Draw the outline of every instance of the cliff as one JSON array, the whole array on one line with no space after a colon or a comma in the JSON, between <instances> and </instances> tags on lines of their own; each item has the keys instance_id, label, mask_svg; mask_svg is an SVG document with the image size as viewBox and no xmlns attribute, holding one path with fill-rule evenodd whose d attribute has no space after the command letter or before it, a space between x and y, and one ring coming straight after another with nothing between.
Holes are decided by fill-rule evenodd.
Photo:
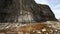
<instances>
[{"instance_id":1,"label":"cliff","mask_svg":"<svg viewBox=\"0 0 60 34\"><path fill-rule=\"evenodd\" d=\"M2 1L0 0L1 1L0 4L1 4L0 7L0 22L14 22L25 23L29 22L27 23L34 22L38 22L51 21L57 21L57 19L55 17L54 13L53 13L48 5L43 5L39 4L39 5L34 2L36 1L32 0L4 0Z\"/></svg>"},{"instance_id":2,"label":"cliff","mask_svg":"<svg viewBox=\"0 0 60 34\"><path fill-rule=\"evenodd\" d=\"M41 10L43 13L43 18L48 21L56 21L58 19L56 19L54 14L48 5L38 4L41 9Z\"/></svg>"}]
</instances>

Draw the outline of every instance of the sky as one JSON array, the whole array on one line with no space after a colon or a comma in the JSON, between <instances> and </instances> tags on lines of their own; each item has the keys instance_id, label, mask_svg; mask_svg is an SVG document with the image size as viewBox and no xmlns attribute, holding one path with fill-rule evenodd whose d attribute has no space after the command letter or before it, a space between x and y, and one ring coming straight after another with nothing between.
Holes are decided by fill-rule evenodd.
<instances>
[{"instance_id":1,"label":"sky","mask_svg":"<svg viewBox=\"0 0 60 34\"><path fill-rule=\"evenodd\" d=\"M58 20L60 17L60 0L34 0L37 2L35 3L41 4L45 4L49 5L51 9L55 15L55 16Z\"/></svg>"}]
</instances>

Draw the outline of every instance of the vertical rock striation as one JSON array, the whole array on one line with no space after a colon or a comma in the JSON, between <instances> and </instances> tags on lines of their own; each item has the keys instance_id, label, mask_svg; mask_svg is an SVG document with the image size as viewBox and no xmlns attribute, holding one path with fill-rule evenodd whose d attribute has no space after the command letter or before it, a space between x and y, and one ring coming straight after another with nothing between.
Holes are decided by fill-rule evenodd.
<instances>
[{"instance_id":1,"label":"vertical rock striation","mask_svg":"<svg viewBox=\"0 0 60 34\"><path fill-rule=\"evenodd\" d=\"M36 4L34 0L0 0L0 22L13 22L26 23L39 22L49 21L47 20L52 21L57 21L57 19L56 19L54 14L53 13L47 5L40 5Z\"/></svg>"}]
</instances>

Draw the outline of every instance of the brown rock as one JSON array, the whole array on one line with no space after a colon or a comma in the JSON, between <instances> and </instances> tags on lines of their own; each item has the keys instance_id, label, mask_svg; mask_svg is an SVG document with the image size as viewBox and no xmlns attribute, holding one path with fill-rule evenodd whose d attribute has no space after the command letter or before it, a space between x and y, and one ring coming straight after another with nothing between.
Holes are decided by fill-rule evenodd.
<instances>
[{"instance_id":1,"label":"brown rock","mask_svg":"<svg viewBox=\"0 0 60 34\"><path fill-rule=\"evenodd\" d=\"M59 34L60 32L60 26L57 25L60 25L60 22L50 21L49 21L45 23L37 23L31 24L33 23L29 24L25 24L15 23L16 24L18 24L21 26L17 26L19 25L15 26L12 23L10 24L8 25L13 25L7 28L6 29L7 26L4 28L0 30L0 33L11 34L27 34L25 33L34 34ZM14 26L13 28L12 26ZM49 24L49 22L50 22L50 23Z\"/></svg>"}]
</instances>

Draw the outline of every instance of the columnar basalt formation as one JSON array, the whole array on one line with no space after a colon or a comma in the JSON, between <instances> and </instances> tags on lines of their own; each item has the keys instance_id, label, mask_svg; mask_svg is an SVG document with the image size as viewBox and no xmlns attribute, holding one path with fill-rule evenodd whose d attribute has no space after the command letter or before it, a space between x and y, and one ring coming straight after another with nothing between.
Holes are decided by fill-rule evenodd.
<instances>
[{"instance_id":1,"label":"columnar basalt formation","mask_svg":"<svg viewBox=\"0 0 60 34\"><path fill-rule=\"evenodd\" d=\"M47 5L38 5L37 2L36 4L34 0L0 0L0 22L13 22L26 23L31 23L35 22L33 23L38 22L51 21L57 21L57 20L54 15L53 13Z\"/></svg>"}]
</instances>

